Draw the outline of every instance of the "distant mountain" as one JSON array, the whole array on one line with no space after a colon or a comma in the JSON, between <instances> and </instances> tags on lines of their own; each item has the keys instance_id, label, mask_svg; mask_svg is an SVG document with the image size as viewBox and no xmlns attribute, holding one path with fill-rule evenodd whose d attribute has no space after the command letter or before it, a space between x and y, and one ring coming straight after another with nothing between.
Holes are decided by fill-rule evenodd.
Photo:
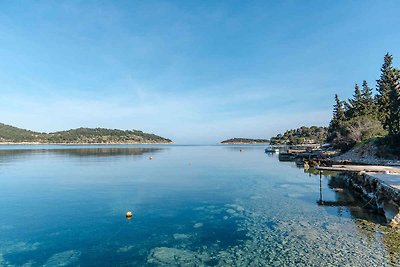
<instances>
[{"instance_id":1,"label":"distant mountain","mask_svg":"<svg viewBox=\"0 0 400 267\"><path fill-rule=\"evenodd\" d=\"M223 144L254 144L269 143L269 140L265 139L258 139L240 138L233 138L231 139L225 140L220 143Z\"/></svg>"},{"instance_id":2,"label":"distant mountain","mask_svg":"<svg viewBox=\"0 0 400 267\"><path fill-rule=\"evenodd\" d=\"M62 144L114 144L112 143L121 144L160 143L172 143L172 140L166 138L136 130L123 130L99 128L81 128L55 132L51 133L43 133L22 129L1 123L0 124L0 143L19 143Z\"/></svg>"}]
</instances>

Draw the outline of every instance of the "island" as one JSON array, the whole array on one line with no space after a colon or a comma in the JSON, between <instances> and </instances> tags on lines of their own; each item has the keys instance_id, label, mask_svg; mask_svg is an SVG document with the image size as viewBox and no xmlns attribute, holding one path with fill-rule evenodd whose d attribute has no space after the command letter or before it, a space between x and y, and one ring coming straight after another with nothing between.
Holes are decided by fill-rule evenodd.
<instances>
[{"instance_id":1,"label":"island","mask_svg":"<svg viewBox=\"0 0 400 267\"><path fill-rule=\"evenodd\" d=\"M0 123L0 144L167 144L172 143L172 140L153 134L147 133L137 130L124 130L100 128L80 128L48 133L44 133L18 128L13 126Z\"/></svg>"},{"instance_id":2,"label":"island","mask_svg":"<svg viewBox=\"0 0 400 267\"><path fill-rule=\"evenodd\" d=\"M228 139L221 142L221 144L268 144L269 142L269 140L267 139L259 139L241 138L230 138L232 139Z\"/></svg>"}]
</instances>

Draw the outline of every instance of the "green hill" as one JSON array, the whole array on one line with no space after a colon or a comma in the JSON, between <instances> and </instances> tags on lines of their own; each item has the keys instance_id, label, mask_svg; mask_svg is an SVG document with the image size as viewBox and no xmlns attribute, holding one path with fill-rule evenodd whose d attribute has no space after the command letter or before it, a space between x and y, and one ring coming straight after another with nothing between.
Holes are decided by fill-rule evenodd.
<instances>
[{"instance_id":1,"label":"green hill","mask_svg":"<svg viewBox=\"0 0 400 267\"><path fill-rule=\"evenodd\" d=\"M97 143L101 144L118 143L124 144L133 143L172 143L172 140L155 135L136 130L123 130L99 128L81 128L55 132L51 133L41 133L23 129L0 123L0 143L54 143L83 144L93 144Z\"/></svg>"},{"instance_id":2,"label":"green hill","mask_svg":"<svg viewBox=\"0 0 400 267\"><path fill-rule=\"evenodd\" d=\"M275 145L276 144L288 144L292 145L312 143L322 143L326 142L327 134L327 127L319 127L315 126L307 127L303 126L299 128L286 131L284 134L279 134L276 136L271 138L271 144Z\"/></svg>"}]
</instances>

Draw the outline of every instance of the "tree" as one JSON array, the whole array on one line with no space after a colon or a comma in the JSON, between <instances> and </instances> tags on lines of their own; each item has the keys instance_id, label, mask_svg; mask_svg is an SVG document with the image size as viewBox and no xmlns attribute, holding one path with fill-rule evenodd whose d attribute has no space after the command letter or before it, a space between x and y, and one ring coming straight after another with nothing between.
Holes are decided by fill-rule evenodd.
<instances>
[{"instance_id":1,"label":"tree","mask_svg":"<svg viewBox=\"0 0 400 267\"><path fill-rule=\"evenodd\" d=\"M335 102L333 114L333 120L334 120L336 124L343 122L345 119L345 113L344 111L342 102L339 99L337 94L335 94Z\"/></svg>"},{"instance_id":2,"label":"tree","mask_svg":"<svg viewBox=\"0 0 400 267\"><path fill-rule=\"evenodd\" d=\"M400 71L396 69L393 69L390 74L388 78L389 96L389 103L388 105L389 109L389 113L387 118L384 122L384 126L388 129L388 134L391 139L393 143L400 143Z\"/></svg>"},{"instance_id":3,"label":"tree","mask_svg":"<svg viewBox=\"0 0 400 267\"><path fill-rule=\"evenodd\" d=\"M390 89L390 77L393 70L392 64L393 58L388 52L384 57L384 62L381 68L381 73L380 78L377 82L377 93L376 101L379 111L378 116L381 122L385 124L389 116Z\"/></svg>"},{"instance_id":4,"label":"tree","mask_svg":"<svg viewBox=\"0 0 400 267\"><path fill-rule=\"evenodd\" d=\"M349 102L351 107L349 113L349 117L356 117L362 115L363 109L363 96L358 85L359 84L355 84L354 94L353 95L353 99L349 99Z\"/></svg>"},{"instance_id":5,"label":"tree","mask_svg":"<svg viewBox=\"0 0 400 267\"><path fill-rule=\"evenodd\" d=\"M374 99L372 95L372 91L369 87L366 81L364 79L362 86L362 101L361 105L362 111L362 115L366 115L374 117L376 116L376 107L374 101Z\"/></svg>"},{"instance_id":6,"label":"tree","mask_svg":"<svg viewBox=\"0 0 400 267\"><path fill-rule=\"evenodd\" d=\"M336 138L336 133L340 127L340 126L346 119L345 111L343 108L343 103L339 98L337 94L335 94L335 102L333 112L333 116L328 129L327 141L330 142Z\"/></svg>"},{"instance_id":7,"label":"tree","mask_svg":"<svg viewBox=\"0 0 400 267\"><path fill-rule=\"evenodd\" d=\"M339 148L343 151L346 151L350 149L356 144L367 139L378 136L385 136L386 133L381 124L376 118L371 118L367 116L357 116L346 121L338 127L335 132L334 138L330 141L334 147Z\"/></svg>"}]
</instances>

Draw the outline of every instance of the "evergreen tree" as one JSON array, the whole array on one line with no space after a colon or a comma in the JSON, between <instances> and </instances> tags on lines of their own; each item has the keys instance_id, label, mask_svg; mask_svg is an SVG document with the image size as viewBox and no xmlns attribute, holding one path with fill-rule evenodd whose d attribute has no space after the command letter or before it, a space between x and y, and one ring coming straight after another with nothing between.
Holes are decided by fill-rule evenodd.
<instances>
[{"instance_id":1,"label":"evergreen tree","mask_svg":"<svg viewBox=\"0 0 400 267\"><path fill-rule=\"evenodd\" d=\"M337 132L339 131L341 125L346 119L345 111L343 108L343 102L339 100L339 98L337 94L335 94L335 102L333 112L333 116L328 127L327 140L329 142L333 141L337 136Z\"/></svg>"},{"instance_id":2,"label":"evergreen tree","mask_svg":"<svg viewBox=\"0 0 400 267\"><path fill-rule=\"evenodd\" d=\"M335 102L333 114L333 119L335 122L335 123L339 124L345 120L345 113L344 111L342 102L339 99L337 94L335 94Z\"/></svg>"},{"instance_id":3,"label":"evergreen tree","mask_svg":"<svg viewBox=\"0 0 400 267\"><path fill-rule=\"evenodd\" d=\"M393 69L390 74L388 78L389 96L389 114L387 118L384 123L384 125L388 130L389 137L391 138L392 142L396 143L400 143L400 71L396 69Z\"/></svg>"},{"instance_id":4,"label":"evergreen tree","mask_svg":"<svg viewBox=\"0 0 400 267\"><path fill-rule=\"evenodd\" d=\"M349 118L356 117L362 115L363 109L363 96L358 85L359 84L355 84L355 88L353 96L353 99L349 99L350 106L348 114L349 116Z\"/></svg>"},{"instance_id":5,"label":"evergreen tree","mask_svg":"<svg viewBox=\"0 0 400 267\"><path fill-rule=\"evenodd\" d=\"M353 112L354 114L353 108L347 101L343 101L343 106L346 120L347 119L354 117L353 116Z\"/></svg>"},{"instance_id":6,"label":"evergreen tree","mask_svg":"<svg viewBox=\"0 0 400 267\"><path fill-rule=\"evenodd\" d=\"M366 115L374 117L376 116L376 108L372 94L372 92L368 85L366 81L364 79L362 86L362 99L363 97L362 106L362 115Z\"/></svg>"},{"instance_id":7,"label":"evergreen tree","mask_svg":"<svg viewBox=\"0 0 400 267\"><path fill-rule=\"evenodd\" d=\"M381 73L380 78L377 82L377 90L378 94L376 100L377 105L379 112L378 116L381 122L385 125L387 120L388 120L389 114L390 91L389 85L390 81L390 77L393 70L392 64L393 58L388 52L384 57L384 62L381 68Z\"/></svg>"}]
</instances>

